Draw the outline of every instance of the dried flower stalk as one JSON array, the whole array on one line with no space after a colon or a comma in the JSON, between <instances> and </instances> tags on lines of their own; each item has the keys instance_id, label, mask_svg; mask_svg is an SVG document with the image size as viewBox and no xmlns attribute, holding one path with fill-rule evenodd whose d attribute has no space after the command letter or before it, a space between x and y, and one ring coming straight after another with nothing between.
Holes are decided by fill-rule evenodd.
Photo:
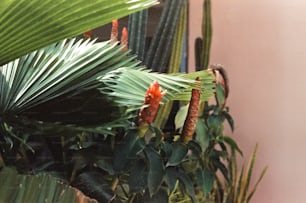
<instances>
[{"instance_id":1,"label":"dried flower stalk","mask_svg":"<svg viewBox=\"0 0 306 203\"><path fill-rule=\"evenodd\" d=\"M200 105L200 90L198 89L193 89L192 91L191 98L190 102L186 119L184 123L183 129L182 132L182 141L184 144L188 144L193 138L193 134L194 134L198 118L198 116ZM200 84L200 78L198 77L197 76L196 81L199 81L199 86Z\"/></svg>"}]
</instances>

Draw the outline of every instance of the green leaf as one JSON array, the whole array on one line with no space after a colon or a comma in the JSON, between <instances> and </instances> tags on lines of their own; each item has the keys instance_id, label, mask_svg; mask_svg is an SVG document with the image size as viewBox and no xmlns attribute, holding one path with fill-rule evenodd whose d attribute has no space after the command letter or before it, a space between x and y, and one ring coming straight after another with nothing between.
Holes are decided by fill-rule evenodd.
<instances>
[{"instance_id":1,"label":"green leaf","mask_svg":"<svg viewBox=\"0 0 306 203\"><path fill-rule=\"evenodd\" d=\"M224 111L223 110L223 114L225 118L228 122L230 126L232 132L233 132L235 128L234 121L232 117L228 112Z\"/></svg>"},{"instance_id":2,"label":"green leaf","mask_svg":"<svg viewBox=\"0 0 306 203\"><path fill-rule=\"evenodd\" d=\"M170 156L166 165L167 166L175 166L181 163L184 158L186 157L188 150L188 149L187 145L184 145L180 143L177 142L172 145L172 151L171 156Z\"/></svg>"},{"instance_id":3,"label":"green leaf","mask_svg":"<svg viewBox=\"0 0 306 203\"><path fill-rule=\"evenodd\" d=\"M165 174L163 162L160 156L154 149L150 147L146 147L144 150L145 155L148 162L149 167L148 180L148 187L150 195L150 197L157 193L161 185Z\"/></svg>"},{"instance_id":4,"label":"green leaf","mask_svg":"<svg viewBox=\"0 0 306 203\"><path fill-rule=\"evenodd\" d=\"M213 163L217 168L218 169L219 169L223 176L229 184L233 184L232 183L229 177L229 172L225 165L218 159L214 159L213 162Z\"/></svg>"},{"instance_id":5,"label":"green leaf","mask_svg":"<svg viewBox=\"0 0 306 203\"><path fill-rule=\"evenodd\" d=\"M214 137L221 136L223 135L223 129L224 129L223 125L223 121L222 116L218 115L212 115L208 117L207 122L208 127L209 131Z\"/></svg>"},{"instance_id":6,"label":"green leaf","mask_svg":"<svg viewBox=\"0 0 306 203\"><path fill-rule=\"evenodd\" d=\"M144 191L147 185L147 172L145 163L142 163L144 162L140 160L136 162L135 163L131 169L131 173L128 179L128 182L131 194L132 193L138 193Z\"/></svg>"},{"instance_id":7,"label":"green leaf","mask_svg":"<svg viewBox=\"0 0 306 203\"><path fill-rule=\"evenodd\" d=\"M206 196L212 191L214 182L215 180L215 174L211 171L207 169L197 169L195 176L196 175L197 184L201 187L203 192L205 195Z\"/></svg>"},{"instance_id":8,"label":"green leaf","mask_svg":"<svg viewBox=\"0 0 306 203\"><path fill-rule=\"evenodd\" d=\"M175 129L177 129L182 128L185 122L187 116L189 105L188 103L187 105L185 105L181 107L180 108L177 113L175 117Z\"/></svg>"},{"instance_id":9,"label":"green leaf","mask_svg":"<svg viewBox=\"0 0 306 203\"><path fill-rule=\"evenodd\" d=\"M170 190L170 194L171 193L175 190L175 188L178 178L178 173L175 167L167 167L166 170L165 181L168 186Z\"/></svg>"},{"instance_id":10,"label":"green leaf","mask_svg":"<svg viewBox=\"0 0 306 203\"><path fill-rule=\"evenodd\" d=\"M83 0L66 1L62 0L47 0L43 1L37 0L1 0L0 9L0 64L4 64L34 50L38 49L66 38L72 37L82 33L90 29L95 28L132 13L149 7L156 4L158 0L118 0L114 1L104 0L93 1Z\"/></svg>"},{"instance_id":11,"label":"green leaf","mask_svg":"<svg viewBox=\"0 0 306 203\"><path fill-rule=\"evenodd\" d=\"M204 151L206 150L209 145L210 137L209 138L209 133L207 127L205 123L202 119L198 119L198 121L196 125L196 131L195 129L196 135L195 139L197 140L201 147L201 150Z\"/></svg>"},{"instance_id":12,"label":"green leaf","mask_svg":"<svg viewBox=\"0 0 306 203\"><path fill-rule=\"evenodd\" d=\"M124 139L123 140L116 148L113 164L114 166L114 170L118 172L122 172L125 168L128 163L133 160L136 159L137 153L141 151L145 146L143 142L140 138L138 134L138 130L136 129L128 131Z\"/></svg>"},{"instance_id":13,"label":"green leaf","mask_svg":"<svg viewBox=\"0 0 306 203\"><path fill-rule=\"evenodd\" d=\"M104 159L100 159L95 162L95 163L97 166L99 168L107 172L108 174L113 175L115 174L112 163L111 164L111 159L114 157L110 157L106 158L104 156Z\"/></svg>"},{"instance_id":14,"label":"green leaf","mask_svg":"<svg viewBox=\"0 0 306 203\"><path fill-rule=\"evenodd\" d=\"M188 148L192 151L191 156L191 157L195 157L195 159L199 160L202 155L202 151L203 153L201 145L198 141L194 140L191 140L188 144Z\"/></svg>"},{"instance_id":15,"label":"green leaf","mask_svg":"<svg viewBox=\"0 0 306 203\"><path fill-rule=\"evenodd\" d=\"M221 106L224 104L225 100L225 92L223 87L219 82L216 86L216 97L218 105Z\"/></svg>"},{"instance_id":16,"label":"green leaf","mask_svg":"<svg viewBox=\"0 0 306 203\"><path fill-rule=\"evenodd\" d=\"M178 178L183 185L184 185L184 188L186 192L191 198L194 203L197 203L197 200L195 196L195 192L194 188L193 183L189 177L188 178L187 174L181 172L178 174Z\"/></svg>"},{"instance_id":17,"label":"green leaf","mask_svg":"<svg viewBox=\"0 0 306 203\"><path fill-rule=\"evenodd\" d=\"M164 156L169 157L171 156L172 152L173 145L167 142L163 142L161 146L161 149L164 154Z\"/></svg>"},{"instance_id":18,"label":"green leaf","mask_svg":"<svg viewBox=\"0 0 306 203\"><path fill-rule=\"evenodd\" d=\"M0 202L55 202L62 203L73 202L77 202L81 201L85 203L93 202L97 203L97 201L87 197L82 193L78 190L70 186L64 184L57 178L51 176L47 174L33 175L19 175L14 169L8 168L3 168L0 172Z\"/></svg>"},{"instance_id":19,"label":"green leaf","mask_svg":"<svg viewBox=\"0 0 306 203\"><path fill-rule=\"evenodd\" d=\"M221 140L222 140L228 144L229 146L235 150L237 150L241 156L243 156L243 152L242 151L239 147L235 140L228 136L222 136Z\"/></svg>"}]
</instances>

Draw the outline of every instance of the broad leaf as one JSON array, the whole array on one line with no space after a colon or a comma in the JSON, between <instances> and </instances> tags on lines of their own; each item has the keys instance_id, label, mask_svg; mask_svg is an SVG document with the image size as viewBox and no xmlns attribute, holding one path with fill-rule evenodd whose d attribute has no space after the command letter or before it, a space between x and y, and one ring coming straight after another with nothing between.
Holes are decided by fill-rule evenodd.
<instances>
[{"instance_id":1,"label":"broad leaf","mask_svg":"<svg viewBox=\"0 0 306 203\"><path fill-rule=\"evenodd\" d=\"M206 196L212 191L215 178L215 174L207 169L198 169L196 172L196 179L198 184L201 188L203 192L205 195Z\"/></svg>"},{"instance_id":2,"label":"broad leaf","mask_svg":"<svg viewBox=\"0 0 306 203\"><path fill-rule=\"evenodd\" d=\"M184 158L186 157L188 150L188 149L187 145L184 145L180 143L174 143L172 146L172 151L171 155L168 160L167 165L168 166L175 166L181 163Z\"/></svg>"},{"instance_id":3,"label":"broad leaf","mask_svg":"<svg viewBox=\"0 0 306 203\"><path fill-rule=\"evenodd\" d=\"M128 180L129 188L131 193L138 193L144 191L147 185L147 172L145 163L141 160L135 162L134 166L132 166L131 170L131 174L129 175Z\"/></svg>"},{"instance_id":4,"label":"broad leaf","mask_svg":"<svg viewBox=\"0 0 306 203\"><path fill-rule=\"evenodd\" d=\"M241 149L239 147L235 140L228 136L222 136L221 139L222 140L226 143L232 148L240 153L240 155L243 155L243 153Z\"/></svg>"},{"instance_id":5,"label":"broad leaf","mask_svg":"<svg viewBox=\"0 0 306 203\"><path fill-rule=\"evenodd\" d=\"M234 131L235 127L234 120L230 114L226 111L224 111L223 114L225 118L228 122L230 126L232 133Z\"/></svg>"},{"instance_id":6,"label":"broad leaf","mask_svg":"<svg viewBox=\"0 0 306 203\"><path fill-rule=\"evenodd\" d=\"M201 146L202 151L205 151L209 145L209 143L210 139L208 130L206 125L202 119L198 119L198 121L197 123L195 133L196 131L196 138L195 138L199 143Z\"/></svg>"},{"instance_id":7,"label":"broad leaf","mask_svg":"<svg viewBox=\"0 0 306 203\"><path fill-rule=\"evenodd\" d=\"M193 184L193 183L187 174L181 172L178 174L178 178L183 185L186 193L188 194L193 201L195 203L197 203L197 200L195 196L195 190Z\"/></svg>"},{"instance_id":8,"label":"broad leaf","mask_svg":"<svg viewBox=\"0 0 306 203\"><path fill-rule=\"evenodd\" d=\"M187 105L185 105L181 107L180 108L177 113L175 117L175 129L177 129L182 128L186 119L188 111L189 105L188 103Z\"/></svg>"},{"instance_id":9,"label":"broad leaf","mask_svg":"<svg viewBox=\"0 0 306 203\"><path fill-rule=\"evenodd\" d=\"M156 4L158 0L118 0L114 1L106 0L93 0L95 1L81 0L68 1L62 0L11 0L1 0L0 7L0 64L4 64L25 54L61 40L75 36L88 30L105 24L134 12L141 10Z\"/></svg>"},{"instance_id":10,"label":"broad leaf","mask_svg":"<svg viewBox=\"0 0 306 203\"><path fill-rule=\"evenodd\" d=\"M113 163L114 165L114 170L118 172L122 172L125 168L127 164L131 161L136 159L137 153L144 149L144 145L143 140L141 140L137 130L129 130L122 142L117 146L116 147L115 155Z\"/></svg>"},{"instance_id":11,"label":"broad leaf","mask_svg":"<svg viewBox=\"0 0 306 203\"><path fill-rule=\"evenodd\" d=\"M154 149L150 147L146 147L144 150L146 157L146 158L148 161L149 168L148 179L148 187L150 195L150 197L151 197L158 192L162 183L164 175L164 168L162 160L160 156Z\"/></svg>"},{"instance_id":12,"label":"broad leaf","mask_svg":"<svg viewBox=\"0 0 306 203\"><path fill-rule=\"evenodd\" d=\"M167 167L166 170L165 181L169 188L170 189L170 193L174 192L176 184L178 180L178 173L175 167Z\"/></svg>"},{"instance_id":13,"label":"broad leaf","mask_svg":"<svg viewBox=\"0 0 306 203\"><path fill-rule=\"evenodd\" d=\"M216 87L216 97L218 105L221 106L224 104L225 100L225 91L223 87L219 82Z\"/></svg>"}]
</instances>

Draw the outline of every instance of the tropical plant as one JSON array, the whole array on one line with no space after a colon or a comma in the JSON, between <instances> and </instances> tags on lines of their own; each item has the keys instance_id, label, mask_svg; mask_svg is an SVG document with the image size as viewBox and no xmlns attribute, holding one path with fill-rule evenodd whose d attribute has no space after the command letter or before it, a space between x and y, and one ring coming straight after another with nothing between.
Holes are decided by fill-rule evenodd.
<instances>
[{"instance_id":1,"label":"tropical plant","mask_svg":"<svg viewBox=\"0 0 306 203\"><path fill-rule=\"evenodd\" d=\"M196 74L202 79L202 85L199 89L197 82L185 75L164 75L150 72L139 66L139 62L115 42L97 42L90 40L64 39L81 33L91 28L105 23L138 10L154 5L156 1L142 0L132 1L124 0L112 2L104 0L91 2L79 0L72 3L64 1L23 1L7 0L0 3L1 41L0 45L1 83L1 136L0 140L1 158L6 166L15 166L20 173L34 174L42 172L49 172L67 181L102 202L111 201L115 194L118 171L114 169L110 160L117 153L118 140L120 145L126 136L124 131L131 132L128 128L132 125L133 117L137 116L137 112L142 106L145 92L150 83L157 79L163 88L167 88L168 94L164 97L164 101L176 99L187 99L193 88L206 92L202 98L206 100L211 96L213 86L211 74L204 71ZM147 155L152 154L153 159L146 157L152 161L160 160L154 150L149 146L143 149ZM159 181L148 188L151 196L159 191ZM109 178L115 182L110 184ZM151 167L156 165L151 163Z\"/></svg>"},{"instance_id":2,"label":"tropical plant","mask_svg":"<svg viewBox=\"0 0 306 203\"><path fill-rule=\"evenodd\" d=\"M229 137L223 135L223 123L226 119L233 128L233 121L225 104L228 93L226 77L223 84L216 76L224 69L214 68L187 74L178 72L182 56L183 42L186 35L187 1L165 0L165 6L158 30L149 52L145 54L144 45L137 40L145 38L143 33L137 33L136 38L129 40L132 50L127 50L127 35L125 30L119 46L117 27L110 41L101 42L97 39L91 39L91 29L137 11L141 13L132 14L130 26L132 34L136 32L137 25L143 24L147 18L145 9L157 3L155 0L84 1L80 0L69 2L62 0L51 1L25 0L5 0L0 3L0 60L0 115L0 152L0 179L4 184L0 187L1 201L21 200L34 201L40 199L55 201L82 201L77 197L82 197L79 191L68 188L68 184L100 202L195 202L219 196L225 201L225 196L221 197L219 189L244 201L252 196L253 191L247 194L248 183L251 169L246 172L248 178L241 178L236 185L244 185L246 189L232 190L230 183L235 175L235 152L241 152L235 141ZM184 107L178 113L176 123L177 129L164 131L165 120L158 121L162 113L156 117L160 104L168 104L174 101L190 102L189 107ZM201 115L201 102L205 104L214 94L216 98L216 105L206 105ZM144 67L138 59L143 59L150 68L169 74L158 73ZM216 175L219 169L226 181L222 188L220 183L222 179ZM12 182L20 186L8 194L6 188L12 186ZM43 193L48 184L53 192ZM33 186L40 182L37 192L33 192ZM84 40L76 36L86 32ZM160 52L161 48L169 51L164 55ZM201 54L208 63L207 54ZM28 175L16 175L15 169L20 173ZM95 201L85 197L85 201ZM169 104L167 112L172 108ZM138 57L132 53L139 53ZM228 145L232 151L228 152Z\"/></svg>"}]
</instances>

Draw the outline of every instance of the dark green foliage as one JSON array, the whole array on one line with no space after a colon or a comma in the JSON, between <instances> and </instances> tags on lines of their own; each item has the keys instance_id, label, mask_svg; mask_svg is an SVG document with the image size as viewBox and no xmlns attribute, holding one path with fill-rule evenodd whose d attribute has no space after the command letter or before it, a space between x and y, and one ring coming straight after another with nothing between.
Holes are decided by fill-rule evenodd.
<instances>
[{"instance_id":1,"label":"dark green foliage","mask_svg":"<svg viewBox=\"0 0 306 203\"><path fill-rule=\"evenodd\" d=\"M152 147L146 147L144 150L145 155L148 162L149 169L148 172L148 187L150 195L150 196L154 196L152 195L156 194L160 187L163 180L164 172L164 165L162 159L159 154L159 153L155 151Z\"/></svg>"},{"instance_id":2,"label":"dark green foliage","mask_svg":"<svg viewBox=\"0 0 306 203\"><path fill-rule=\"evenodd\" d=\"M182 161L186 156L188 151L188 147L187 146L180 143L175 143L171 145L172 151L171 149L171 154L168 160L167 165L168 166L176 166L182 162Z\"/></svg>"},{"instance_id":3,"label":"dark green foliage","mask_svg":"<svg viewBox=\"0 0 306 203\"><path fill-rule=\"evenodd\" d=\"M199 186L201 187L202 191L206 197L213 189L213 185L215 180L215 176L213 172L210 170L206 169L202 170L198 169L196 172L196 180Z\"/></svg>"}]
</instances>

